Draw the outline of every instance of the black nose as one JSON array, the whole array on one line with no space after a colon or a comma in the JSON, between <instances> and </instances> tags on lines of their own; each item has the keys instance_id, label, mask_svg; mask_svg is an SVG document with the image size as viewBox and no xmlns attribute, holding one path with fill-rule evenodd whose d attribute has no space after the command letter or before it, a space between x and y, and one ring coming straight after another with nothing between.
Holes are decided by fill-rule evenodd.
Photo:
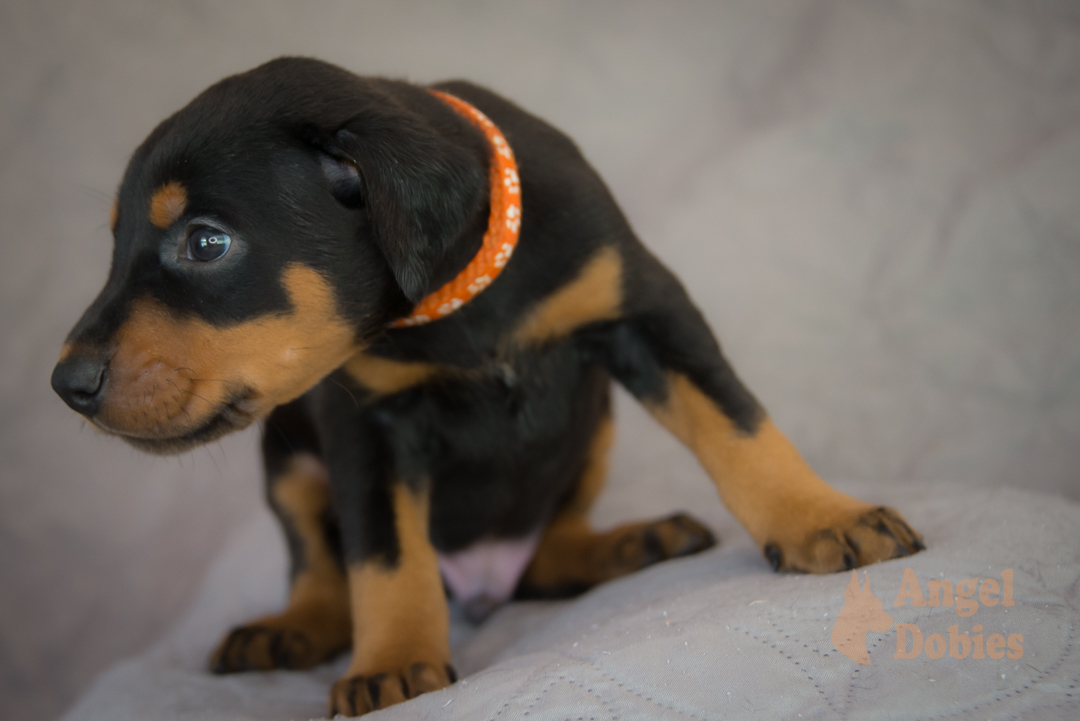
<instances>
[{"instance_id":1,"label":"black nose","mask_svg":"<svg viewBox=\"0 0 1080 721\"><path fill-rule=\"evenodd\" d=\"M51 384L56 393L75 411L89 418L98 412L105 380L107 361L99 356L78 354L63 360L55 367L51 379Z\"/></svg>"}]
</instances>

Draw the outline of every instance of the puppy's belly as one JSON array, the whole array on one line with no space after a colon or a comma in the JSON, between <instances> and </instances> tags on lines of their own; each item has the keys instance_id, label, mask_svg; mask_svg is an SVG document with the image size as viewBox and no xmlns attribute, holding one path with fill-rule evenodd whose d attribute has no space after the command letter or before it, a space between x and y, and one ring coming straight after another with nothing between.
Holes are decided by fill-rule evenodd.
<instances>
[{"instance_id":1,"label":"puppy's belly","mask_svg":"<svg viewBox=\"0 0 1080 721\"><path fill-rule=\"evenodd\" d=\"M441 573L454 598L461 603L467 617L478 623L511 597L524 570L532 558L540 537L539 532L521 539L486 540L477 542L459 551L438 554L438 562Z\"/></svg>"}]
</instances>

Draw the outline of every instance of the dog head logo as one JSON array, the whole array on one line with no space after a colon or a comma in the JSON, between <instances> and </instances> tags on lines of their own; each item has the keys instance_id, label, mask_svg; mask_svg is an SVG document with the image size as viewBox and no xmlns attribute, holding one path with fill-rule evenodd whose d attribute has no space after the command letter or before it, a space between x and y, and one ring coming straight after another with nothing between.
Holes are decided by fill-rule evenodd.
<instances>
[{"instance_id":1,"label":"dog head logo","mask_svg":"<svg viewBox=\"0 0 1080 721\"><path fill-rule=\"evenodd\" d=\"M892 629L893 618L883 611L882 602L872 594L867 575L864 586L860 588L857 572L852 571L852 576L844 595L845 603L839 614L832 633L832 641L837 650L863 666L871 664L866 644L866 632L871 631L882 633Z\"/></svg>"}]
</instances>

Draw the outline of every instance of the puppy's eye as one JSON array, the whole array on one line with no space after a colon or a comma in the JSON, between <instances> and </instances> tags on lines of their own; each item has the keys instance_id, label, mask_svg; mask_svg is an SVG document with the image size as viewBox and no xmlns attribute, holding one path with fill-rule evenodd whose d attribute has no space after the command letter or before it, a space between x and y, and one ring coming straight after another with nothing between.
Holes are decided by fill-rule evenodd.
<instances>
[{"instance_id":1,"label":"puppy's eye","mask_svg":"<svg viewBox=\"0 0 1080 721\"><path fill-rule=\"evenodd\" d=\"M187 254L189 259L202 262L207 262L215 260L223 256L228 250L231 244L231 239L229 235L221 231L205 227L198 227L191 232L187 241Z\"/></svg>"}]
</instances>

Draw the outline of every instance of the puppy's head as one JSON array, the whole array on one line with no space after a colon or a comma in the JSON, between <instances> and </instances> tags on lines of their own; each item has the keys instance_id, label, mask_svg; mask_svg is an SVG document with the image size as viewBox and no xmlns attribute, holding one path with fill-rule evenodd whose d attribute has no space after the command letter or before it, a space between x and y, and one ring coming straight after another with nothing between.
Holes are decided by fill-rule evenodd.
<instances>
[{"instance_id":1,"label":"puppy's head","mask_svg":"<svg viewBox=\"0 0 1080 721\"><path fill-rule=\"evenodd\" d=\"M53 387L69 405L101 429L153 453L177 452L242 428L309 389L426 294L442 263L481 216L486 196L482 146L464 121L428 91L401 83L361 78L316 60L281 59L216 84L154 130L134 154L124 175L112 217L114 252L106 286L69 334L52 377Z\"/></svg>"}]
</instances>

